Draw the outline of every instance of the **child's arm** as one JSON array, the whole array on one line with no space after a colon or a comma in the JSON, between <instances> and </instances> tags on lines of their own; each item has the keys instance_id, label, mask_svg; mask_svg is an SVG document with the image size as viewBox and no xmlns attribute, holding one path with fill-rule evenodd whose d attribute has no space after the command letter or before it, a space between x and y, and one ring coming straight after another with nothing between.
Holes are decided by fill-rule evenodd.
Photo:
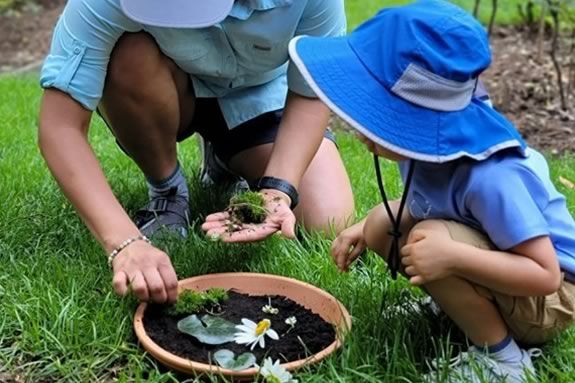
<instances>
[{"instance_id":1,"label":"child's arm","mask_svg":"<svg viewBox=\"0 0 575 383\"><path fill-rule=\"evenodd\" d=\"M366 248L366 244L363 233L364 227L367 217L366 218L344 230L340 233L332 243L331 252L332 257L340 271L345 272L349 271L349 266L361 255Z\"/></svg>"},{"instance_id":2,"label":"child's arm","mask_svg":"<svg viewBox=\"0 0 575 383\"><path fill-rule=\"evenodd\" d=\"M548 236L544 236L529 240L515 247L509 252L483 250L472 246L459 243L455 248L455 274L479 284L500 292L515 296L543 296L551 294L558 290L561 282L561 273L555 250Z\"/></svg>"},{"instance_id":3,"label":"child's arm","mask_svg":"<svg viewBox=\"0 0 575 383\"><path fill-rule=\"evenodd\" d=\"M341 232L332 243L331 248L331 255L339 270L345 272L349 271L349 266L363 253L367 246L363 234L363 228L368 217L366 217L354 225L349 227Z\"/></svg>"},{"instance_id":4,"label":"child's arm","mask_svg":"<svg viewBox=\"0 0 575 383\"><path fill-rule=\"evenodd\" d=\"M383 204L379 204L370 210L366 218L356 224L341 232L339 236L334 240L331 252L334 259L341 271L347 271L349 267L361 254L368 247L386 260L387 258L391 241L391 237L387 234L391 228L391 222ZM400 231L404 233L408 233L415 223L414 219L410 215L408 209L404 209ZM399 208L400 200L390 201L390 206L393 214L397 215ZM405 235L400 241L402 245L405 240Z\"/></svg>"},{"instance_id":5,"label":"child's arm","mask_svg":"<svg viewBox=\"0 0 575 383\"><path fill-rule=\"evenodd\" d=\"M515 296L544 296L555 292L559 287L561 280L561 274L555 250L548 236L542 236L526 241L516 246L509 252L480 249L474 246L452 240L448 235L436 231L415 229L411 234L407 245L402 249L403 263L412 283L416 285L421 285L453 275L469 280L493 290Z\"/></svg>"}]
</instances>

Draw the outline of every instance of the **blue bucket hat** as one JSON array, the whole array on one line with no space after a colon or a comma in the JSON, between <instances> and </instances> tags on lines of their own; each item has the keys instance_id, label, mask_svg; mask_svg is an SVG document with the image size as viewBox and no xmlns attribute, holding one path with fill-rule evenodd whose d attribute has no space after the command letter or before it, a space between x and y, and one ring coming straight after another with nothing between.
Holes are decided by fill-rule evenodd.
<instances>
[{"instance_id":1,"label":"blue bucket hat","mask_svg":"<svg viewBox=\"0 0 575 383\"><path fill-rule=\"evenodd\" d=\"M314 91L332 110L365 136L387 149L412 159L439 163L453 160L465 156L481 160L500 150L515 147L525 152L526 145L515 127L503 116L474 95L479 75L490 65L491 57L488 38L483 26L464 10L444 0L421 0L406 6L384 9L346 37L326 38L302 36L290 41L290 55L293 61Z\"/></svg>"}]
</instances>

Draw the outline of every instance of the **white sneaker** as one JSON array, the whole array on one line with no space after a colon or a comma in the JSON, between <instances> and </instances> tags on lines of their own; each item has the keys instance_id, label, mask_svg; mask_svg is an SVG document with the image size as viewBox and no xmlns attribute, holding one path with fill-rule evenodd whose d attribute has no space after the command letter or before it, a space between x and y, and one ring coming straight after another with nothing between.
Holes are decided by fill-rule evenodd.
<instances>
[{"instance_id":1,"label":"white sneaker","mask_svg":"<svg viewBox=\"0 0 575 383\"><path fill-rule=\"evenodd\" d=\"M447 362L441 363L431 362L436 371L429 374L425 375L423 381L427 383L493 383L497 382L514 383L519 383L536 382L536 375L531 358L541 356L541 350L535 348L527 351L522 350L522 357L520 361L514 362L502 362L495 359L473 346L469 348L468 352L464 352Z\"/></svg>"}]
</instances>

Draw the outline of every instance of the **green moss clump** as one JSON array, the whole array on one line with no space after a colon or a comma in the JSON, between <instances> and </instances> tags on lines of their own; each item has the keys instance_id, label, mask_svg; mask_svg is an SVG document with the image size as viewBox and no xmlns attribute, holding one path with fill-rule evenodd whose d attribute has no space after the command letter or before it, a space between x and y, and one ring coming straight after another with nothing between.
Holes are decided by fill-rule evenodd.
<instances>
[{"instance_id":1,"label":"green moss clump","mask_svg":"<svg viewBox=\"0 0 575 383\"><path fill-rule=\"evenodd\" d=\"M229 299L229 296L227 290L220 288L213 288L208 290L205 294L205 298L207 302L215 305L220 304L225 301Z\"/></svg>"},{"instance_id":2,"label":"green moss clump","mask_svg":"<svg viewBox=\"0 0 575 383\"><path fill-rule=\"evenodd\" d=\"M265 202L264 198L260 193L250 191L235 195L230 199L230 203L227 209L231 217L234 224L253 223L258 224L264 221L268 213L265 207Z\"/></svg>"},{"instance_id":3,"label":"green moss clump","mask_svg":"<svg viewBox=\"0 0 575 383\"><path fill-rule=\"evenodd\" d=\"M197 313L208 306L218 305L225 301L229 298L228 292L224 289L218 288L213 288L203 292L192 290L185 290L179 294L177 301L166 309L166 313L171 316L176 316L184 314L188 314Z\"/></svg>"}]
</instances>

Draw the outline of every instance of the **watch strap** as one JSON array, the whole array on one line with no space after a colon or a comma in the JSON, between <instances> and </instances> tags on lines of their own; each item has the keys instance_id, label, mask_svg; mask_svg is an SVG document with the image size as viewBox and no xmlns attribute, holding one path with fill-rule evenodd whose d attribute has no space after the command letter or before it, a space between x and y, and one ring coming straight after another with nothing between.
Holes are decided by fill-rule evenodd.
<instances>
[{"instance_id":1,"label":"watch strap","mask_svg":"<svg viewBox=\"0 0 575 383\"><path fill-rule=\"evenodd\" d=\"M265 176L255 181L255 190L270 189L274 189L282 192L286 194L290 198L291 202L290 208L293 210L297 205L299 201L299 195L297 189L291 184L289 182L282 179L268 176Z\"/></svg>"}]
</instances>

